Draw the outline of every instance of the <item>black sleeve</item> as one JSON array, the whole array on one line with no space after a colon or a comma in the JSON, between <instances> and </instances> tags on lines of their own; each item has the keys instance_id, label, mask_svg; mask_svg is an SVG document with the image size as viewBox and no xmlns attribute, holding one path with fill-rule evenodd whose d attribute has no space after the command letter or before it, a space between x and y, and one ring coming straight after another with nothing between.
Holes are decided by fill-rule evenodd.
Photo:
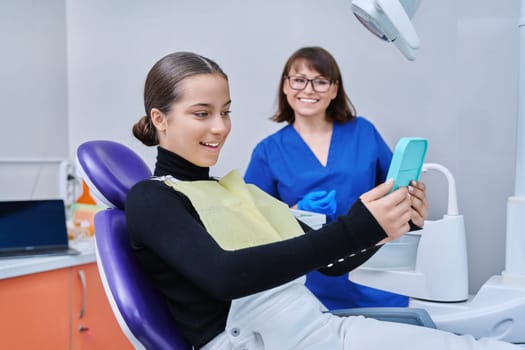
<instances>
[{"instance_id":1,"label":"black sleeve","mask_svg":"<svg viewBox=\"0 0 525 350\"><path fill-rule=\"evenodd\" d=\"M318 271L326 275L333 276L339 276L347 273L358 267L364 263L374 255L383 245L378 245L364 249L359 252L354 253L349 256L345 258L340 258L323 267L318 268ZM415 224L410 219L409 224L409 231L417 231L423 229L420 227ZM298 220L302 228L305 233L313 229L303 222Z\"/></svg>"},{"instance_id":2,"label":"black sleeve","mask_svg":"<svg viewBox=\"0 0 525 350\"><path fill-rule=\"evenodd\" d=\"M374 255L383 245L376 245L378 246L373 246L356 253L352 254L345 258L341 258L331 263L324 267L319 268L318 271L326 275L333 276L337 276L342 275L349 272L358 267L364 263ZM416 225L411 221L409 221L410 231L415 231L423 229Z\"/></svg>"},{"instance_id":3,"label":"black sleeve","mask_svg":"<svg viewBox=\"0 0 525 350\"><path fill-rule=\"evenodd\" d=\"M332 262L325 266L318 268L318 271L326 275L333 276L339 276L347 273L358 267L364 263L370 258L379 250L382 245L375 246L367 248L355 253L351 254L345 258L340 258ZM298 220L304 232L306 233L313 229L303 222Z\"/></svg>"},{"instance_id":4,"label":"black sleeve","mask_svg":"<svg viewBox=\"0 0 525 350\"><path fill-rule=\"evenodd\" d=\"M351 255L346 258L335 261L329 264L325 267L319 268L318 271L326 275L333 276L337 276L345 274L349 272L363 264L377 252L381 246L374 246L367 249L361 251L357 253Z\"/></svg>"},{"instance_id":5,"label":"black sleeve","mask_svg":"<svg viewBox=\"0 0 525 350\"><path fill-rule=\"evenodd\" d=\"M374 246L379 241L387 236L363 204L358 200L347 214L317 230L312 230L299 237L264 245L232 251L223 250L207 232L203 226L188 198L159 181L147 180L138 184L130 191L126 204L126 216L131 237L135 249L147 248L154 252L166 263L211 295L222 300L230 300L275 287L352 254Z\"/></svg>"}]
</instances>

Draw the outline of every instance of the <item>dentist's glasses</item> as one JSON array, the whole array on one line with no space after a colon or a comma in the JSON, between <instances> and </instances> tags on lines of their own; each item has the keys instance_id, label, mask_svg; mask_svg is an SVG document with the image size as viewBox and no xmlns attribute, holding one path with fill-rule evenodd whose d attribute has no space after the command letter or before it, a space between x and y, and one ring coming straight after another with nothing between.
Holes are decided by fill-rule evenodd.
<instances>
[{"instance_id":1,"label":"dentist's glasses","mask_svg":"<svg viewBox=\"0 0 525 350\"><path fill-rule=\"evenodd\" d=\"M333 82L332 80L320 78L308 79L302 76L295 76L284 76L288 81L290 88L296 90L301 90L305 89L308 83L311 83L313 90L320 93L327 92L332 84Z\"/></svg>"}]
</instances>

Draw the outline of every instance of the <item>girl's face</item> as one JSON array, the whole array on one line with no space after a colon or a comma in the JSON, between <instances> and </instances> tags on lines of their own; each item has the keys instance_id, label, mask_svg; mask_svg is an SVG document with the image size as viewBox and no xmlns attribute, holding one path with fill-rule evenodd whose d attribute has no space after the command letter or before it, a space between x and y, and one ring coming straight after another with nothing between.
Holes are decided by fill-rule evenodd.
<instances>
[{"instance_id":1,"label":"girl's face","mask_svg":"<svg viewBox=\"0 0 525 350\"><path fill-rule=\"evenodd\" d=\"M221 74L201 74L185 78L181 83L181 98L173 103L167 115L155 108L151 110L151 118L157 129L160 146L179 155L197 166L210 167L216 163L221 149L231 129L230 110L231 103L228 82Z\"/></svg>"},{"instance_id":2,"label":"girl's face","mask_svg":"<svg viewBox=\"0 0 525 350\"><path fill-rule=\"evenodd\" d=\"M283 93L286 95L287 101L295 114L295 118L308 117L316 117L325 118L327 109L332 101L337 95L338 87L336 82L332 83L326 92L318 92L314 90L312 81L308 82L303 90L295 90L291 88L289 79L284 78L283 85ZM303 62L299 62L293 65L288 74L289 77L301 77L308 80L317 79L329 79L323 76L317 71L309 67Z\"/></svg>"}]
</instances>

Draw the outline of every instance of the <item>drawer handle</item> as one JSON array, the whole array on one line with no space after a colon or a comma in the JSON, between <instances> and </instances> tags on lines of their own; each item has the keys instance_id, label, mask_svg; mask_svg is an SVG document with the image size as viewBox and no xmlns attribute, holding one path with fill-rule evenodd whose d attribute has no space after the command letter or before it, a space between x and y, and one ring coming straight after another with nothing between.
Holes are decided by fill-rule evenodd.
<instances>
[{"instance_id":1,"label":"drawer handle","mask_svg":"<svg viewBox=\"0 0 525 350\"><path fill-rule=\"evenodd\" d=\"M79 270L78 273L81 282L82 288L82 306L80 312L79 318L81 319L84 317L87 301L87 285L86 278L84 270Z\"/></svg>"}]
</instances>

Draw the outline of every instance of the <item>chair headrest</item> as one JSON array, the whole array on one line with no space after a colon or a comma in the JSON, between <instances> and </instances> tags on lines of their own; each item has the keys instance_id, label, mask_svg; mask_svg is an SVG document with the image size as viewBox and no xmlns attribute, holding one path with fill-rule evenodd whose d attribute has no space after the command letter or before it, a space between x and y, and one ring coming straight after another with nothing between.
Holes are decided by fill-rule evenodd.
<instances>
[{"instance_id":1,"label":"chair headrest","mask_svg":"<svg viewBox=\"0 0 525 350\"><path fill-rule=\"evenodd\" d=\"M129 148L117 142L104 140L87 141L80 145L77 150L77 163L83 178L86 182L94 195L108 206L124 209L126 197L129 190L138 182L151 176L151 172L146 163L133 151Z\"/></svg>"}]
</instances>

